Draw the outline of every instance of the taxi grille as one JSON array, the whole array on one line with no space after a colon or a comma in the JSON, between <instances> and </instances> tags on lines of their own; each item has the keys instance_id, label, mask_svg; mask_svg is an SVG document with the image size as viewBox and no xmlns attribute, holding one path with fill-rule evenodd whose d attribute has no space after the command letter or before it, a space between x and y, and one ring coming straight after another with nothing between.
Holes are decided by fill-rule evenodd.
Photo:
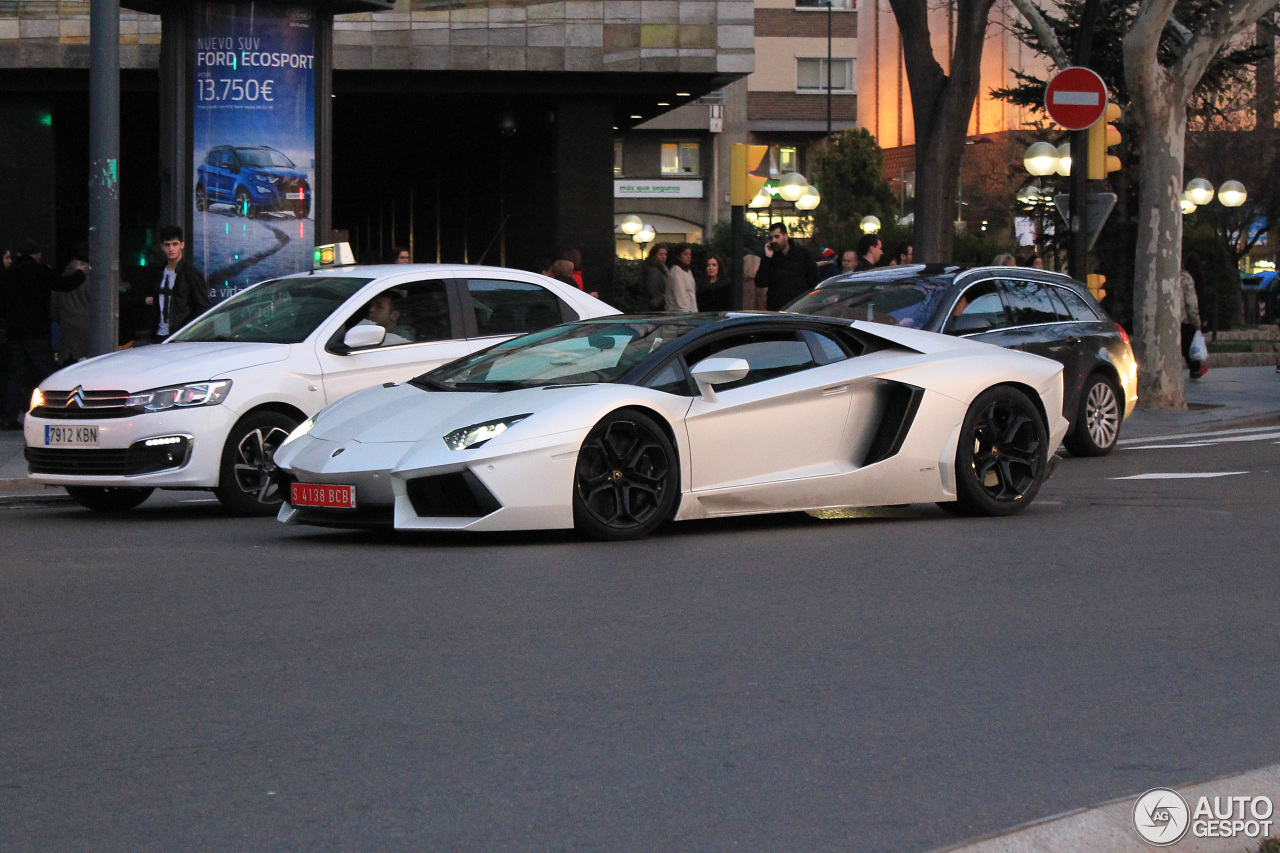
<instances>
[{"instance_id":1,"label":"taxi grille","mask_svg":"<svg viewBox=\"0 0 1280 853\"><path fill-rule=\"evenodd\" d=\"M31 474L107 476L132 476L182 467L190 459L191 441L183 436L179 441L149 447L143 442L137 442L126 449L90 449L29 447L24 450Z\"/></svg>"},{"instance_id":2,"label":"taxi grille","mask_svg":"<svg viewBox=\"0 0 1280 853\"><path fill-rule=\"evenodd\" d=\"M33 410L31 414L36 417L51 419L92 419L126 417L141 413L141 409L125 406L129 395L127 391L117 390L104 390L94 391L79 389L69 391L44 391L45 404Z\"/></svg>"}]
</instances>

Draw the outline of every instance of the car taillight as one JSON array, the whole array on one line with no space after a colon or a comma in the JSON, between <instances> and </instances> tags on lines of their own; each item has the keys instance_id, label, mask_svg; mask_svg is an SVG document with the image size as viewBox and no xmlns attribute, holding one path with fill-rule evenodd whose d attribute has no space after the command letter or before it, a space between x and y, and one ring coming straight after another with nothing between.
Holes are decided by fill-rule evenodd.
<instances>
[{"instance_id":1,"label":"car taillight","mask_svg":"<svg viewBox=\"0 0 1280 853\"><path fill-rule=\"evenodd\" d=\"M1130 339L1126 331L1121 324L1115 323L1116 330L1117 330L1120 336L1122 341L1126 344L1130 344Z\"/></svg>"}]
</instances>

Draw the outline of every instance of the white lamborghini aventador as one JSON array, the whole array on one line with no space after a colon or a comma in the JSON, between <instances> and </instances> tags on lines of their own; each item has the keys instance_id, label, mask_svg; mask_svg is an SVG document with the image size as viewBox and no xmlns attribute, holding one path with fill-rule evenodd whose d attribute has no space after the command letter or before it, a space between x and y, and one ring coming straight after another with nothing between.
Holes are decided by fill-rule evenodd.
<instances>
[{"instance_id":1,"label":"white lamborghini aventador","mask_svg":"<svg viewBox=\"0 0 1280 853\"><path fill-rule=\"evenodd\" d=\"M961 514L1009 515L1033 501L1068 425L1062 415L1062 366L1048 359L933 333L832 318L747 313L739 314L612 316L562 325L507 341L404 382L355 392L297 427L274 455L284 499L280 521L334 526L392 525L396 528L479 531L575 527L590 537L615 540L642 536L666 520L935 501Z\"/></svg>"}]
</instances>

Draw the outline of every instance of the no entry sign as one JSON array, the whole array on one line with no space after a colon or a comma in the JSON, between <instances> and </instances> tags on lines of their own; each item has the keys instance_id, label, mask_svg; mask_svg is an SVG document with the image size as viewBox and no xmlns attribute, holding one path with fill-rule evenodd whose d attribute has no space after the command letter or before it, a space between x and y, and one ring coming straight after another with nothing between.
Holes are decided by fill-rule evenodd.
<instances>
[{"instance_id":1,"label":"no entry sign","mask_svg":"<svg viewBox=\"0 0 1280 853\"><path fill-rule=\"evenodd\" d=\"M1045 108L1050 117L1061 126L1069 130L1083 130L1095 124L1104 115L1107 99L1106 87L1101 77L1091 69L1080 67L1070 67L1061 71L1051 79L1046 89Z\"/></svg>"}]
</instances>

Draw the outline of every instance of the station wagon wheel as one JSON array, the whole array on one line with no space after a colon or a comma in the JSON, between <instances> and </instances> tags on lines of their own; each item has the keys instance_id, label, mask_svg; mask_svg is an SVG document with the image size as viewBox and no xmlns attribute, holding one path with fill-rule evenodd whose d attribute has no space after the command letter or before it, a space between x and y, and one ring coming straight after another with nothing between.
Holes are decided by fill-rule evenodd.
<instances>
[{"instance_id":1,"label":"station wagon wheel","mask_svg":"<svg viewBox=\"0 0 1280 853\"><path fill-rule=\"evenodd\" d=\"M621 540L641 537L650 532L670 516L679 491L679 468L674 448L663 430L649 417L638 412L622 410L605 417L589 433L579 451L575 473L573 503L576 528L587 535L601 540Z\"/></svg>"},{"instance_id":2,"label":"station wagon wheel","mask_svg":"<svg viewBox=\"0 0 1280 853\"><path fill-rule=\"evenodd\" d=\"M944 508L960 514L998 516L1017 513L1031 503L1043 482L1047 467L1048 440L1046 427L1037 409L1024 394L1010 387L998 386L984 392L973 401L962 425L956 457L956 478L957 500L952 504L943 504Z\"/></svg>"},{"instance_id":3,"label":"station wagon wheel","mask_svg":"<svg viewBox=\"0 0 1280 853\"><path fill-rule=\"evenodd\" d=\"M67 493L77 503L86 508L103 513L122 513L134 509L146 500L154 490L150 488L130 487L109 487L65 486Z\"/></svg>"},{"instance_id":4,"label":"station wagon wheel","mask_svg":"<svg viewBox=\"0 0 1280 853\"><path fill-rule=\"evenodd\" d=\"M245 416L230 431L223 451L216 496L231 511L240 515L275 515L281 506L282 496L271 476L275 469L274 454L298 422L295 418L274 411L258 411Z\"/></svg>"},{"instance_id":5,"label":"station wagon wheel","mask_svg":"<svg viewBox=\"0 0 1280 853\"><path fill-rule=\"evenodd\" d=\"M1075 456L1103 456L1109 454L1116 445L1122 420L1122 408L1119 394L1113 382L1104 375L1096 373L1090 376L1085 386L1071 432L1063 441L1067 448Z\"/></svg>"}]
</instances>

